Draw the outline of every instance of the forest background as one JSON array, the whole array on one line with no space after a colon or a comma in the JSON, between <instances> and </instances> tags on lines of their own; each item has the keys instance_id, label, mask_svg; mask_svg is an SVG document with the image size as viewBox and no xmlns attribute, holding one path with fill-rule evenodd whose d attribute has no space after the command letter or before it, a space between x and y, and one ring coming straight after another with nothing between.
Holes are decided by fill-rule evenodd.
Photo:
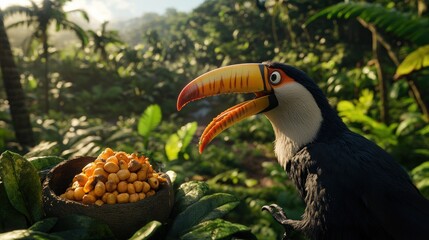
<instances>
[{"instance_id":1,"label":"forest background","mask_svg":"<svg viewBox=\"0 0 429 240\"><path fill-rule=\"evenodd\" d=\"M183 86L197 76L212 69L231 64L251 62L276 61L287 63L302 69L318 83L349 128L375 142L387 151L410 173L410 177L425 196L429 197L429 42L429 25L428 2L424 0L393 1L383 0L353 2L349 1L221 0L207 0L190 12L180 12L170 8L163 14L148 13L128 21L104 22L98 28L88 29L89 17L83 10L65 11L66 0L46 0L39 2L29 1L26 7L11 7L3 9L0 27L2 73L0 85L0 153L9 150L30 158L40 156L56 156L66 159L76 156L95 156L107 147L120 151L145 153L163 169L176 171L176 186L188 181L205 181L213 192L226 192L238 197L240 203L225 219L246 225L257 238L276 239L281 235L281 228L275 224L269 215L260 211L264 204L276 202L286 209L292 218L299 218L304 206L292 184L283 170L277 165L273 150L274 134L268 121L262 114L246 120L223 133L200 155L197 150L198 137L210 120L229 105L242 101L249 96L218 96L206 101L196 102L177 113L176 99Z\"/></svg>"}]
</instances>

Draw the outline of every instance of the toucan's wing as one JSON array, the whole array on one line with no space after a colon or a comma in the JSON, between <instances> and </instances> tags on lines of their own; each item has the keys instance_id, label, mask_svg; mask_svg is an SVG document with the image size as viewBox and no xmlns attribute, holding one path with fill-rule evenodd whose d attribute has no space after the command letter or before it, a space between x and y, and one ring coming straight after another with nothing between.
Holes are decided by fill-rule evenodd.
<instances>
[{"instance_id":1,"label":"toucan's wing","mask_svg":"<svg viewBox=\"0 0 429 240\"><path fill-rule=\"evenodd\" d=\"M341 136L326 142L315 141L304 149L308 156L306 161L313 162L306 167L318 175L317 186L319 192L323 191L326 195L324 200L329 208L326 212L327 225L337 227L329 230L329 235L346 236L350 233L360 234L364 236L379 236L379 239L429 239L429 201L424 198L412 183L406 171L388 154L374 143L359 135L347 131ZM312 186L303 186L303 197L309 197Z\"/></svg>"}]
</instances>

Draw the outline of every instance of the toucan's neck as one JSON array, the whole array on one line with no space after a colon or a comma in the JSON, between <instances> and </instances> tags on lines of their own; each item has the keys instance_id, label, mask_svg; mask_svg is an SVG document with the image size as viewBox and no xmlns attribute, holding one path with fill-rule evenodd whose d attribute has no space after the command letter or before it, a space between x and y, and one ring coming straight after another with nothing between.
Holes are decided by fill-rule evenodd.
<instances>
[{"instance_id":1,"label":"toucan's neck","mask_svg":"<svg viewBox=\"0 0 429 240\"><path fill-rule=\"evenodd\" d=\"M314 92L309 90L299 83L292 83L282 89L277 90L275 93L279 103L277 107L272 110L265 113L265 114L272 124L276 138L275 143L275 152L279 162L284 168L288 161L292 158L299 149L311 143L318 142L325 142L334 139L348 129L330 105L320 89Z\"/></svg>"},{"instance_id":2,"label":"toucan's neck","mask_svg":"<svg viewBox=\"0 0 429 240\"><path fill-rule=\"evenodd\" d=\"M274 92L279 102L278 106L272 110L265 113L265 114L272 124L276 138L275 143L275 150L279 163L285 168L286 163L300 148L314 141L317 137L323 121L322 113L311 93L304 87L300 84L296 83L292 83Z\"/></svg>"}]
</instances>

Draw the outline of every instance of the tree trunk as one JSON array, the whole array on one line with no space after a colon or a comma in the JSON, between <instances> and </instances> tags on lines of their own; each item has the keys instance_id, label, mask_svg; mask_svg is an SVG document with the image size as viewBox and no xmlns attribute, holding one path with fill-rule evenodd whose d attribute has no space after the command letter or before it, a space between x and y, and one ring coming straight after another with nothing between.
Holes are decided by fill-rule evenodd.
<instances>
[{"instance_id":1,"label":"tree trunk","mask_svg":"<svg viewBox=\"0 0 429 240\"><path fill-rule=\"evenodd\" d=\"M389 122L389 113L388 111L389 107L387 93L388 92L387 88L387 84L385 79L383 76L383 74L378 55L378 46L379 42L378 37L379 39L378 34L374 26L373 25L366 22L360 18L356 19L361 23L361 25L368 29L372 34L372 48L373 58L372 62L373 62L376 68L377 72L377 77L379 82L378 87L379 95L381 104L380 109L380 119L383 123L388 124Z\"/></svg>"},{"instance_id":2,"label":"tree trunk","mask_svg":"<svg viewBox=\"0 0 429 240\"><path fill-rule=\"evenodd\" d=\"M43 29L45 30L42 30L43 53L43 57L45 61L44 64L44 101L45 113L48 114L49 112L50 107L49 100L50 80L49 77L48 60L49 56L48 47L49 49L48 42L47 29Z\"/></svg>"},{"instance_id":3,"label":"tree trunk","mask_svg":"<svg viewBox=\"0 0 429 240\"><path fill-rule=\"evenodd\" d=\"M0 9L0 65L2 73L2 76L10 108L12 123L17 140L21 145L27 147L34 146L34 137L28 111L26 105L24 92L21 85L19 72L13 58L12 52L3 21L3 14Z\"/></svg>"}]
</instances>

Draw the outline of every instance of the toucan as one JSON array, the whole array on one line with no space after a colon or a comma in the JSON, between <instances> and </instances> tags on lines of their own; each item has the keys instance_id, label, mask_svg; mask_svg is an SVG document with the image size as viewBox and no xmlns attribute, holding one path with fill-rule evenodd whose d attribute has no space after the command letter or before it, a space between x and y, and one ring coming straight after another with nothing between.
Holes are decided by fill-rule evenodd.
<instances>
[{"instance_id":1,"label":"toucan","mask_svg":"<svg viewBox=\"0 0 429 240\"><path fill-rule=\"evenodd\" d=\"M323 92L311 78L302 71L290 65L274 62L238 64L222 67L211 71L197 77L183 88L178 97L177 104L178 111L189 102L210 96L229 93L254 93L255 97L232 107L218 115L205 129L200 138L199 149L201 153L207 144L221 132L236 123L250 116L261 113L265 115L271 123L275 134L274 151L279 163L285 170L299 192L306 206L301 220L289 219L284 211L275 203L262 207L269 211L275 220L285 227L283 238L287 240L291 232L298 231L313 239L429 239L429 201L421 195L410 179L407 173L388 153L371 141L349 130L342 120L331 106Z\"/></svg>"}]
</instances>

